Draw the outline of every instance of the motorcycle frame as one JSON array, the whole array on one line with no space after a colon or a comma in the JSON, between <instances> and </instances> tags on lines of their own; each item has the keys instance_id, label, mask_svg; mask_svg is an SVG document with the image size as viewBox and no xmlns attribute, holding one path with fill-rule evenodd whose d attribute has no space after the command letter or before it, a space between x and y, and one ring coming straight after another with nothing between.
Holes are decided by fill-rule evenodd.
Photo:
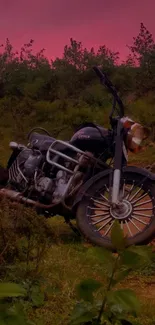
<instances>
[{"instance_id":1,"label":"motorcycle frame","mask_svg":"<svg viewBox=\"0 0 155 325\"><path fill-rule=\"evenodd\" d=\"M83 157L85 157L92 160L94 164L94 165L102 167L103 169L107 169L108 165L99 159L95 159L97 158L91 156L91 158L87 153L68 143L64 141L60 140L55 140L50 146L46 154L46 160L49 165L54 166L60 170L62 170L70 174L71 175L68 182L65 190L62 197L61 198L61 202L67 209L71 209L71 207L70 207L65 204L65 200L67 197L68 192L69 188L73 181L73 180L81 165L81 160L82 162ZM77 153L81 155L79 159L75 159L65 154L58 150L55 150L54 147L59 144L64 146L65 149L70 149L77 154ZM67 161L72 162L76 165L75 166L73 170L66 167L56 162L56 161L59 157L63 158ZM55 155L54 159L50 157L51 153ZM81 183L80 183L76 190L78 190L81 185Z\"/></svg>"}]
</instances>

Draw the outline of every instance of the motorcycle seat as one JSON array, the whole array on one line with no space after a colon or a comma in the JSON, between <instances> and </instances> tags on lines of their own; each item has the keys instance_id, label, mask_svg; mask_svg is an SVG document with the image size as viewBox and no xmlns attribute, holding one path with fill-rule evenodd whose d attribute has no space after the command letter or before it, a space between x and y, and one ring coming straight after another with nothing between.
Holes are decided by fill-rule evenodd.
<instances>
[{"instance_id":1,"label":"motorcycle seat","mask_svg":"<svg viewBox=\"0 0 155 325\"><path fill-rule=\"evenodd\" d=\"M35 132L30 135L29 140L30 143L33 148L41 151L47 151L50 146L55 140L55 138L53 138L47 135L41 134Z\"/></svg>"}]
</instances>

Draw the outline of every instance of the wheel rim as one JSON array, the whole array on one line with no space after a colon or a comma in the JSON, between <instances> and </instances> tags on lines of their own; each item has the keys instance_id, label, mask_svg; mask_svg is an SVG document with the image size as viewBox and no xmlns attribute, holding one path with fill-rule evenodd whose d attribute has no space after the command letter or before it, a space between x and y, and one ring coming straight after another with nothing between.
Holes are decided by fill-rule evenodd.
<instances>
[{"instance_id":1,"label":"wheel rim","mask_svg":"<svg viewBox=\"0 0 155 325\"><path fill-rule=\"evenodd\" d=\"M93 228L93 231L97 232L99 236L104 237L104 239L110 240L110 236L112 227L115 221L118 220L120 224L125 236L130 239L145 231L148 227L152 221L153 215L154 203L154 199L151 195L150 191L146 191L143 187L143 185L137 185L134 180L131 182L125 183L124 179L122 199L122 203L117 210L112 209L110 205L109 196L109 188L105 184L104 188L91 197L89 203L87 210L87 216L89 221L89 225Z\"/></svg>"}]
</instances>

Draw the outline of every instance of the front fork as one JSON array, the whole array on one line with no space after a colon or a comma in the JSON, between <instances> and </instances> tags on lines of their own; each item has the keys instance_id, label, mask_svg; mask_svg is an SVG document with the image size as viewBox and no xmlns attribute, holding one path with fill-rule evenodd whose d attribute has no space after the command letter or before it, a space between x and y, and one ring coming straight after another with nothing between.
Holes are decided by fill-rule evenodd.
<instances>
[{"instance_id":1,"label":"front fork","mask_svg":"<svg viewBox=\"0 0 155 325\"><path fill-rule=\"evenodd\" d=\"M114 207L118 206L121 200L122 196L122 189L120 189L121 174L122 170L123 154L123 147L124 143L123 140L123 125L120 120L118 120L117 127L117 133L115 143L115 147L114 164L114 168L112 184L111 197L111 201L112 207Z\"/></svg>"}]
</instances>

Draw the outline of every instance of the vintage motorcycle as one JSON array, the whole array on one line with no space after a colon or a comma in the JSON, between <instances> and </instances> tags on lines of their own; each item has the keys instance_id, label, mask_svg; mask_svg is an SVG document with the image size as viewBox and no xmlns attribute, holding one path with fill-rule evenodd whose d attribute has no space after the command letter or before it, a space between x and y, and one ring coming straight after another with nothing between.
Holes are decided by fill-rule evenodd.
<instances>
[{"instance_id":1,"label":"vintage motorcycle","mask_svg":"<svg viewBox=\"0 0 155 325\"><path fill-rule=\"evenodd\" d=\"M118 220L127 238L127 245L148 243L154 235L155 231L154 203L155 195L155 179L152 173L144 169L135 167L127 166L128 156L127 151L139 152L142 140L148 136L148 130L144 127L127 117L124 117L124 106L115 88L106 75L97 67L93 67L102 84L107 87L113 97L113 103L112 110L109 117L110 118L111 130L106 129L93 123L86 123L80 126L69 142L53 139L47 131L41 128L36 128L30 131L28 135L28 142L27 146L13 142L9 143L12 153L8 162L7 168L0 172L0 196L8 197L12 200L34 207L38 214L42 214L48 217L55 215L62 215L71 226L71 219L76 218L78 228L83 235L91 242L97 245L113 249L110 238L110 234L114 221ZM39 131L44 132L47 134L40 134ZM107 162L111 159L112 163Z\"/></svg>"}]
</instances>

